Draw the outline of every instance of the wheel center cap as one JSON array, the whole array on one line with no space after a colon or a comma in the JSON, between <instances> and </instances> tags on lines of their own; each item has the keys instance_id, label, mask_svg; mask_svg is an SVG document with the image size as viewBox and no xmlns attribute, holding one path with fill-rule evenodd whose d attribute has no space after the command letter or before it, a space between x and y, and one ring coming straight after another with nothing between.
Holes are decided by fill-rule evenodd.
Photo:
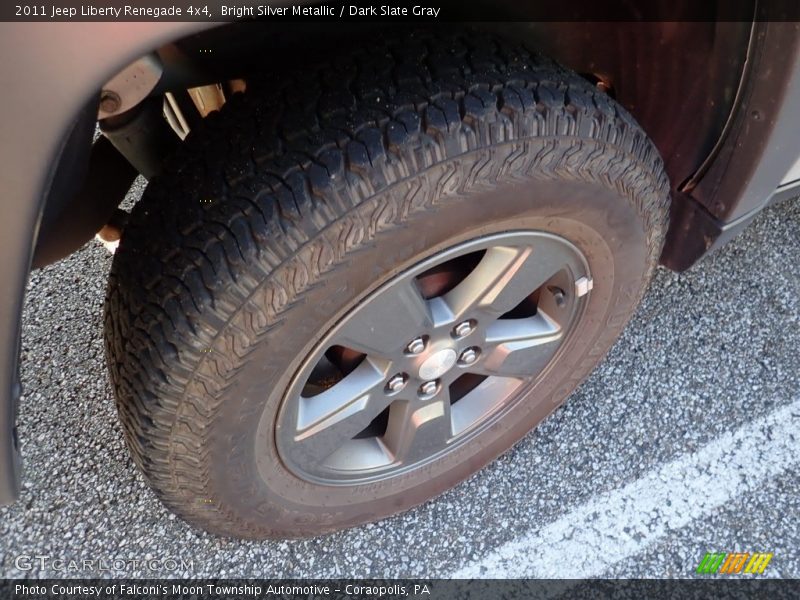
<instances>
[{"instance_id":1,"label":"wheel center cap","mask_svg":"<svg viewBox=\"0 0 800 600\"><path fill-rule=\"evenodd\" d=\"M421 365L419 369L419 377L427 381L437 379L443 375L456 363L457 355L453 349L445 348L434 353L425 360Z\"/></svg>"}]
</instances>

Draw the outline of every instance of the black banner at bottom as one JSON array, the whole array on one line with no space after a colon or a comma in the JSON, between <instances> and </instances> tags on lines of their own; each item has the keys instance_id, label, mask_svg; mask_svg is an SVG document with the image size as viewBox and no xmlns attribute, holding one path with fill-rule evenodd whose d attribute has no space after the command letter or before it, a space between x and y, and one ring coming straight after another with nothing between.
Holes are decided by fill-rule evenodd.
<instances>
[{"instance_id":1,"label":"black banner at bottom","mask_svg":"<svg viewBox=\"0 0 800 600\"><path fill-rule=\"evenodd\" d=\"M688 598L706 599L717 598L759 598L768 596L770 600L800 597L800 580L758 580L738 578L697 580L437 580L429 579L319 580L128 580L121 579L0 580L0 598L19 600L104 600L109 599L132 600L253 600L274 598L289 600L358 600L379 599L386 600L415 599L446 600L455 599L576 598L629 598L633 599Z\"/></svg>"}]
</instances>

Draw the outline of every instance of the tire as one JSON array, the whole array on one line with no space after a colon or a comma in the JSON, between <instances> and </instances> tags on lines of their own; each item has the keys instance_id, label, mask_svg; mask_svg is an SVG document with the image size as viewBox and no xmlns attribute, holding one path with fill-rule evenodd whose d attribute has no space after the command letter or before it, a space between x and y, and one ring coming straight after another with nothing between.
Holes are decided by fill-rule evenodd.
<instances>
[{"instance_id":1,"label":"tire","mask_svg":"<svg viewBox=\"0 0 800 600\"><path fill-rule=\"evenodd\" d=\"M311 536L375 520L406 510L447 490L506 451L559 405L602 359L636 309L660 254L667 223L669 185L656 149L626 110L578 76L515 45L483 35L416 34L362 54L352 53L288 76L263 76L193 131L165 173L154 179L133 211L112 266L106 303L106 348L119 414L132 456L161 501L188 522L217 534L251 538ZM364 468L308 458L320 448L294 453L295 432L286 433L312 392L289 393L309 368L315 374L335 346L322 348L333 332L378 330L383 344L405 343L419 334L423 344L441 343L403 326L401 317L384 319L389 292L428 263L459 247L457 265L515 247L517 238L561 253L567 267L529 296L541 304L515 323L528 323L555 300L570 308L556 344L532 376L521 376L512 391L456 443L446 440L418 461L376 468L361 455L343 453ZM413 405L423 371L443 379L469 359L454 330L433 359L392 381L388 370L385 393L405 387L401 408ZM380 439L366 435L343 443L352 449ZM490 373L496 346L477 361ZM505 310L482 297L479 306L491 312ZM338 357L336 386L349 371ZM587 275L572 289L577 270ZM491 403L493 387L480 388Z\"/></svg>"}]
</instances>

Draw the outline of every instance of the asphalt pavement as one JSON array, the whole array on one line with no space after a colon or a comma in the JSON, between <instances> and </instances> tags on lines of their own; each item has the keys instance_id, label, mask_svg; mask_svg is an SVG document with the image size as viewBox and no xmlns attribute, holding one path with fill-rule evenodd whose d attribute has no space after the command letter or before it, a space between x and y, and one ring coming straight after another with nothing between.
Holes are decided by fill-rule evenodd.
<instances>
[{"instance_id":1,"label":"asphalt pavement","mask_svg":"<svg viewBox=\"0 0 800 600\"><path fill-rule=\"evenodd\" d=\"M21 367L24 389L19 424L25 468L22 496L15 505L0 508L0 577L180 576L255 577L577 577L690 577L706 552L773 552L765 576L800 578L800 201L771 207L739 238L684 275L659 269L640 310L601 366L549 420L491 466L439 498L405 514L314 540L250 542L222 539L191 528L162 507L135 468L125 449L106 374L102 336L102 304L111 257L94 241L73 256L31 275L24 313Z\"/></svg>"}]
</instances>

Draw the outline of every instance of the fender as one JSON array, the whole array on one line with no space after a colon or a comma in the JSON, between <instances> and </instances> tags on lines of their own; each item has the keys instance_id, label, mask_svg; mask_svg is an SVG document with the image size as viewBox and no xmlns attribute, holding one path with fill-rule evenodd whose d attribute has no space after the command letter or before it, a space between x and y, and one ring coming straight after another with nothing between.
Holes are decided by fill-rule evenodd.
<instances>
[{"instance_id":1,"label":"fender","mask_svg":"<svg viewBox=\"0 0 800 600\"><path fill-rule=\"evenodd\" d=\"M0 504L13 501L19 489L19 451L15 423L16 404L21 392L18 373L21 313L25 287L44 203L54 184L57 166L68 147L67 143L78 115L89 100L86 90L95 90L127 64L151 49L171 40L219 24L177 23L4 23L0 25L0 79L3 83L3 111L0 121L3 142L0 146L0 188L4 192L0 208L0 237L3 241L3 256L0 262L0 280L6 290L0 303Z\"/></svg>"}]
</instances>

